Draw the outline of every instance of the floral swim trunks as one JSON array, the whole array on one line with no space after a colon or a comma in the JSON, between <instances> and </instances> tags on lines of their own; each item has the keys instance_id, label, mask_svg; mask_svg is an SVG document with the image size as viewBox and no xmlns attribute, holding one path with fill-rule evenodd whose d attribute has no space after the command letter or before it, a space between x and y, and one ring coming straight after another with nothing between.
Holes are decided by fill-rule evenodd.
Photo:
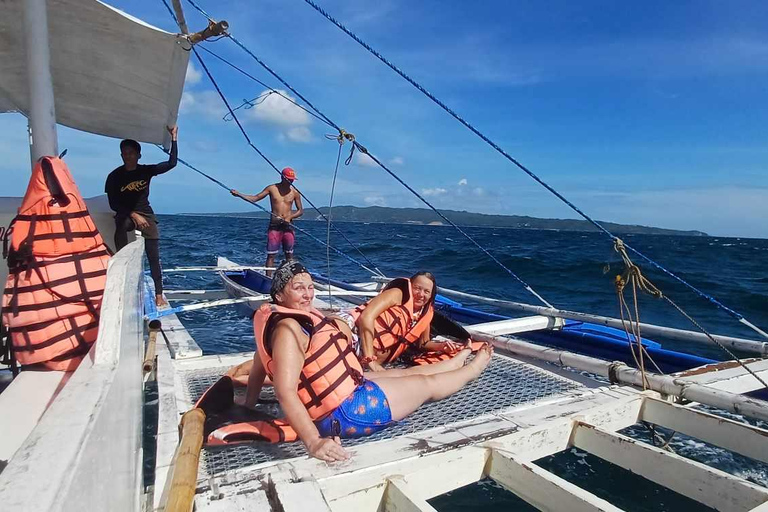
<instances>
[{"instance_id":1,"label":"floral swim trunks","mask_svg":"<svg viewBox=\"0 0 768 512\"><path fill-rule=\"evenodd\" d=\"M385 394L375 382L366 379L342 404L329 415L315 423L321 436L325 437L338 436L342 438L353 438L371 435L393 424L390 408Z\"/></svg>"}]
</instances>

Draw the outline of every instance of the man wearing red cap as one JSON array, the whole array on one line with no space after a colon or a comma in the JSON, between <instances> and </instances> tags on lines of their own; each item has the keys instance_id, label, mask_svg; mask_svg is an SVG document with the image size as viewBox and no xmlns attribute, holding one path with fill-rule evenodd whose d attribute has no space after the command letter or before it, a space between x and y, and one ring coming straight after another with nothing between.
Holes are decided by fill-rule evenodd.
<instances>
[{"instance_id":1,"label":"man wearing red cap","mask_svg":"<svg viewBox=\"0 0 768 512\"><path fill-rule=\"evenodd\" d=\"M292 168L286 167L281 172L282 178L281 182L269 185L259 193L255 195L249 195L243 194L232 188L231 194L255 203L268 196L270 197L271 209L271 217L267 232L267 252L266 267L273 267L276 254L278 253L282 244L285 260L292 260L295 240L294 229L292 221L303 214L303 208L298 191L292 186L292 182L296 180L296 173ZM273 271L267 271L267 275L271 277ZM297 210L292 209L294 202Z\"/></svg>"}]
</instances>

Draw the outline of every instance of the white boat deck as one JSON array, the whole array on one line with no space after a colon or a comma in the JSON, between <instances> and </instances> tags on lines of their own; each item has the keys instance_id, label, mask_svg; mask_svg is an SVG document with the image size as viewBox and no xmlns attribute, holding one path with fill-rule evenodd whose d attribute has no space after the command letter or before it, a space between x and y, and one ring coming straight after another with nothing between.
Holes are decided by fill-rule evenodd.
<instances>
[{"instance_id":1,"label":"white boat deck","mask_svg":"<svg viewBox=\"0 0 768 512\"><path fill-rule=\"evenodd\" d=\"M195 503L197 511L278 510L304 512L308 510L351 511L435 511L426 500L488 477L541 510L620 510L613 505L538 466L535 461L574 446L717 510L761 510L768 505L768 489L727 473L616 433L621 429L643 422L664 426L719 447L768 463L768 431L664 401L658 393L625 386L608 386L549 365L520 360L497 352L490 367L480 379L449 399L426 405L402 423L368 438L343 441L353 458L346 462L329 464L308 457L301 443L271 444L262 442L202 450ZM169 428L226 369L252 357L252 352L169 361L174 371L176 411L165 408ZM696 375L714 387L722 384L731 387L740 374L728 367ZM164 452L169 464L176 433L172 433ZM279 416L277 404L267 404L263 411ZM761 372L763 361L751 363ZM740 380L748 389L753 384ZM158 495L154 503L163 504Z\"/></svg>"}]
</instances>

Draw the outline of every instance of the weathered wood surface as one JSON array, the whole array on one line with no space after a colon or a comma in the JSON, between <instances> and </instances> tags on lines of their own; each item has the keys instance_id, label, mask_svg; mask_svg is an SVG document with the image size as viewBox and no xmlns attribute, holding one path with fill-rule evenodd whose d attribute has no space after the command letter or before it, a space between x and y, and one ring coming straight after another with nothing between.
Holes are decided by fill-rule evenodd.
<instances>
[{"instance_id":1,"label":"weathered wood surface","mask_svg":"<svg viewBox=\"0 0 768 512\"><path fill-rule=\"evenodd\" d=\"M426 502L416 491L413 486L408 484L403 478L393 478L388 481L381 508L386 512L437 512L437 510Z\"/></svg>"},{"instance_id":2,"label":"weathered wood surface","mask_svg":"<svg viewBox=\"0 0 768 512\"><path fill-rule=\"evenodd\" d=\"M158 393L158 414L156 438L155 474L153 501L153 509L160 509L167 499L166 484L173 466L174 457L179 440L178 426L181 414L177 408L173 365L167 343L161 335L156 346L157 358L156 376ZM191 408L191 406L185 408L183 412Z\"/></svg>"},{"instance_id":3,"label":"weathered wood surface","mask_svg":"<svg viewBox=\"0 0 768 512\"><path fill-rule=\"evenodd\" d=\"M719 470L635 440L620 434L607 431L595 426L578 423L571 441L574 446L590 453L712 508L721 511L746 511L768 501L768 490Z\"/></svg>"},{"instance_id":4,"label":"weathered wood surface","mask_svg":"<svg viewBox=\"0 0 768 512\"><path fill-rule=\"evenodd\" d=\"M642 407L641 418L645 421L664 426L673 430L754 459L768 463L768 430L763 429L693 409L684 407L660 400L654 399L647 399Z\"/></svg>"},{"instance_id":5,"label":"weathered wood surface","mask_svg":"<svg viewBox=\"0 0 768 512\"><path fill-rule=\"evenodd\" d=\"M201 357L203 353L201 349L187 331L176 315L169 315L162 318L162 333L158 336L167 338L168 347L173 359L187 359Z\"/></svg>"},{"instance_id":6,"label":"weathered wood surface","mask_svg":"<svg viewBox=\"0 0 768 512\"><path fill-rule=\"evenodd\" d=\"M565 510L572 512L594 512L598 511L617 512L621 510L608 502L553 474L541 468L532 462L521 461L506 455L499 451L494 451L490 463L489 476L508 490L512 492L539 510L558 512Z\"/></svg>"},{"instance_id":7,"label":"weathered wood surface","mask_svg":"<svg viewBox=\"0 0 768 512\"><path fill-rule=\"evenodd\" d=\"M492 451L497 450L513 454L518 460L529 461L566 449L577 418L614 430L634 424L638 418L644 395L631 390L612 389L582 390L582 395L571 393L467 421L398 438L355 446L349 449L353 458L342 463L329 464L313 459L301 458L265 463L252 468L245 468L215 477L218 492L226 497L231 494L258 490L268 474L277 484L316 479L333 511L376 510L384 497L388 479L400 476L406 477L409 486L420 490L420 499L427 499L477 481L483 477ZM195 504L199 510L205 510L212 497L210 491L199 494ZM206 482L199 482L199 486L206 487Z\"/></svg>"},{"instance_id":8,"label":"weathered wood surface","mask_svg":"<svg viewBox=\"0 0 768 512\"><path fill-rule=\"evenodd\" d=\"M66 382L70 374L65 372L49 371L23 371L0 393L0 411L4 411L0 423L0 461L9 461L36 426L41 417L58 392Z\"/></svg>"},{"instance_id":9,"label":"weathered wood surface","mask_svg":"<svg viewBox=\"0 0 768 512\"><path fill-rule=\"evenodd\" d=\"M763 388L762 384L735 361L729 361L691 370L681 373L679 379L683 382L688 382L712 387L734 393L746 393ZM768 359L751 360L746 363L750 370L766 381L768 381Z\"/></svg>"},{"instance_id":10,"label":"weathered wood surface","mask_svg":"<svg viewBox=\"0 0 768 512\"><path fill-rule=\"evenodd\" d=\"M142 304L140 279L144 249L143 239L139 239L125 247L110 260L97 341L89 354L45 413L36 427L0 475L0 501L4 510L56 511L83 510L135 511L140 509L141 477L141 425L143 397L141 371L143 344Z\"/></svg>"}]
</instances>

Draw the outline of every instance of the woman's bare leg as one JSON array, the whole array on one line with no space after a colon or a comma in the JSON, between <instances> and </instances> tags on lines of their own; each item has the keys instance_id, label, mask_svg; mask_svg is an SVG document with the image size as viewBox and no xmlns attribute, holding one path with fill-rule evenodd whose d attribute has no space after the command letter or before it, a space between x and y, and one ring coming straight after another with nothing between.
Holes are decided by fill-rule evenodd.
<instances>
[{"instance_id":1,"label":"woman's bare leg","mask_svg":"<svg viewBox=\"0 0 768 512\"><path fill-rule=\"evenodd\" d=\"M393 420L397 421L404 418L413 412L426 402L444 399L458 391L465 385L479 376L490 362L493 349L487 345L478 351L476 357L467 365L454 370L430 375L418 374L402 376L387 376L385 372L366 373L366 377L375 382L382 390L387 397Z\"/></svg>"},{"instance_id":2,"label":"woman's bare leg","mask_svg":"<svg viewBox=\"0 0 768 512\"><path fill-rule=\"evenodd\" d=\"M363 375L371 380L377 378L402 377L413 375L430 375L453 371L463 367L467 357L471 354L471 350L468 348L462 350L450 359L426 365L421 365L400 369L389 369L378 372L367 372Z\"/></svg>"}]
</instances>

